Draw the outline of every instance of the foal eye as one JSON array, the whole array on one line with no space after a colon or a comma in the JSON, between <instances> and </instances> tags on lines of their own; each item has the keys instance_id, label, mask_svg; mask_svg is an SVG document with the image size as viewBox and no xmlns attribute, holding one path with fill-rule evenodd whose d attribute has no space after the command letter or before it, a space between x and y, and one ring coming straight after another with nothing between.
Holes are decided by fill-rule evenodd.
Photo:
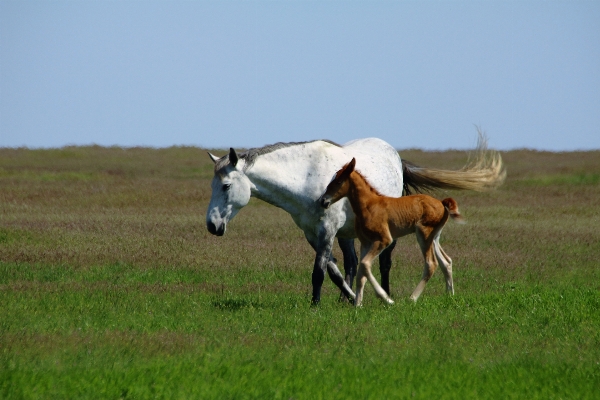
<instances>
[{"instance_id":1,"label":"foal eye","mask_svg":"<svg viewBox=\"0 0 600 400\"><path fill-rule=\"evenodd\" d=\"M232 184L225 184L222 186L222 190L224 191L228 191L230 189L231 185Z\"/></svg>"}]
</instances>

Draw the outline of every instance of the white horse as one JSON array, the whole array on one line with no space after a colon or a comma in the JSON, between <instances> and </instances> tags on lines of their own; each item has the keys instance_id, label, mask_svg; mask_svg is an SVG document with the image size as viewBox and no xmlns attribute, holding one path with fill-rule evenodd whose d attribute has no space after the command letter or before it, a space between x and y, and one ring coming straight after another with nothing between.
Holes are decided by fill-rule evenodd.
<instances>
[{"instance_id":1,"label":"white horse","mask_svg":"<svg viewBox=\"0 0 600 400\"><path fill-rule=\"evenodd\" d=\"M354 214L346 198L325 209L321 207L318 200L333 176L353 156L361 166L361 171L377 191L386 196L399 197L406 192L440 188L482 190L495 187L502 183L505 176L499 156L494 153L490 163L484 139L480 134L479 154L475 162L459 171L436 170L418 167L406 161L402 162L396 150L389 144L379 139L373 138L354 140L342 146L326 140L297 143L280 143L250 150L238 155L232 147L229 153L220 158L208 153L215 164L211 198L206 217L207 229L213 234L220 236L224 234L228 223L253 196L283 209L289 213L317 254L312 275L313 292L311 301L316 305L320 300L321 289L326 271L347 298L354 299L355 295L351 287L356 271L357 260L353 240L356 236L354 228ZM393 243L380 256L380 269L383 289L389 294L389 273ZM340 272L331 253L336 235L344 256L345 280Z\"/></svg>"}]
</instances>

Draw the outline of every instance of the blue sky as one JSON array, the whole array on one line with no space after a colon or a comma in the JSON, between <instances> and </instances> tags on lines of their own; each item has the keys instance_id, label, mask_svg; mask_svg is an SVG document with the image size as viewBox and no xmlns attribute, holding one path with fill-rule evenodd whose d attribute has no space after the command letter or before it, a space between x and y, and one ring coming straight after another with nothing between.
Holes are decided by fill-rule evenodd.
<instances>
[{"instance_id":1,"label":"blue sky","mask_svg":"<svg viewBox=\"0 0 600 400\"><path fill-rule=\"evenodd\" d=\"M494 1L240 1L212 2L170 1L0 1L0 147L57 147L86 144L164 147L174 145L192 145L210 148L255 147L280 141L300 141L325 138L342 143L356 138L376 136L398 148L465 149L476 145L476 124L488 133L491 147L499 149L530 148L556 151L600 148L600 2Z\"/></svg>"}]
</instances>

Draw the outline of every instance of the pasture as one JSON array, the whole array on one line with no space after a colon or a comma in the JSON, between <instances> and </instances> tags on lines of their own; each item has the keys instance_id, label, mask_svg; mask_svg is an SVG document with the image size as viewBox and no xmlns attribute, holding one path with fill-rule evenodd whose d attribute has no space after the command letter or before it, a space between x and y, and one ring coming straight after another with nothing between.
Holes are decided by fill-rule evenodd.
<instances>
[{"instance_id":1,"label":"pasture","mask_svg":"<svg viewBox=\"0 0 600 400\"><path fill-rule=\"evenodd\" d=\"M447 223L441 242L453 260L455 297L446 296L442 271L437 271L416 304L407 300L422 274L422 257L413 235L400 239L394 252L390 283L394 306L383 305L368 285L362 310L338 301L339 291L327 277L319 307L310 307L311 277L314 253L287 213L255 199L237 215L222 238L209 235L204 223L214 165L203 149L182 147L163 149L134 148L70 147L48 150L0 149L0 398L167 398L240 399L453 398L598 399L600 378L600 151L555 153L520 150L501 153L509 174L502 188L490 193L436 192L438 198L454 196L468 224ZM434 152L402 150L401 157L425 166L456 170L466 164L468 153L460 151ZM342 259L337 243L333 253Z\"/></svg>"}]
</instances>

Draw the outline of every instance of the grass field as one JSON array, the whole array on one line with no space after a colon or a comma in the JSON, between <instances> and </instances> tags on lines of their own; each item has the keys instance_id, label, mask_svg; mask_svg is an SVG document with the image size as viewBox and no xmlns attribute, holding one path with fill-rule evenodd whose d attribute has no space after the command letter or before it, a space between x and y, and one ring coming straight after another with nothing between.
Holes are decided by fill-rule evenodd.
<instances>
[{"instance_id":1,"label":"grass field","mask_svg":"<svg viewBox=\"0 0 600 400\"><path fill-rule=\"evenodd\" d=\"M358 310L338 301L338 289L326 279L320 307L310 307L311 275L314 253L287 213L254 199L232 222L225 237L212 237L205 228L205 214L210 195L212 163L203 150L195 148L146 149L136 148L70 147L50 150L0 149L0 398L87 398L320 399L373 398L461 399L470 398L589 399L600 397L600 152L549 153L521 150L502 153L509 174L505 185L491 193L452 192L468 224L447 224L442 237L443 246L454 261L455 297L446 296L441 272L436 273L416 305L407 300L420 278L422 263L414 236L401 239L394 252L391 285L395 306L383 306L368 285L363 308ZM458 169L468 160L465 151L431 152L405 150L400 155L420 165Z\"/></svg>"}]
</instances>

